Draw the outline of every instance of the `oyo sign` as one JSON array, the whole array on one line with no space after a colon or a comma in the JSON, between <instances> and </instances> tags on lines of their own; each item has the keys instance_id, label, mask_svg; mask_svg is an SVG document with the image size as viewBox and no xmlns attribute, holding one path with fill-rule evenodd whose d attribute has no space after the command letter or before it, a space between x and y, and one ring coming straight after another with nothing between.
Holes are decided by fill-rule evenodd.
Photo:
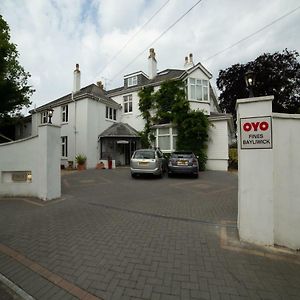
<instances>
[{"instance_id":1,"label":"oyo sign","mask_svg":"<svg viewBox=\"0 0 300 300\"><path fill-rule=\"evenodd\" d=\"M244 118L240 118L241 149L272 149L272 125L271 116L266 117Z\"/></svg>"}]
</instances>

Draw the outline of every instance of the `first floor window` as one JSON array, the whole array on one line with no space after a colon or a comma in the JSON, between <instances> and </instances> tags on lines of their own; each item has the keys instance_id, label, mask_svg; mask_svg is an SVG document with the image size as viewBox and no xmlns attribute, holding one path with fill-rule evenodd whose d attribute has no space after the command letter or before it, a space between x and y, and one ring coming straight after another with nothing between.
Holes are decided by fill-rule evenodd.
<instances>
[{"instance_id":1,"label":"first floor window","mask_svg":"<svg viewBox=\"0 0 300 300\"><path fill-rule=\"evenodd\" d=\"M188 78L188 96L189 100L195 100L204 101L208 101L208 86L209 88L208 80L191 78Z\"/></svg>"},{"instance_id":2,"label":"first floor window","mask_svg":"<svg viewBox=\"0 0 300 300\"><path fill-rule=\"evenodd\" d=\"M124 103L124 113L132 112L132 95L127 95L123 97Z\"/></svg>"},{"instance_id":3,"label":"first floor window","mask_svg":"<svg viewBox=\"0 0 300 300\"><path fill-rule=\"evenodd\" d=\"M48 113L49 112L46 111L42 112L41 117L41 123L44 124L48 123Z\"/></svg>"},{"instance_id":4,"label":"first floor window","mask_svg":"<svg viewBox=\"0 0 300 300\"><path fill-rule=\"evenodd\" d=\"M67 123L68 121L68 105L64 105L63 107L62 105L62 121L63 123Z\"/></svg>"},{"instance_id":5,"label":"first floor window","mask_svg":"<svg viewBox=\"0 0 300 300\"><path fill-rule=\"evenodd\" d=\"M108 119L116 121L117 115L117 110L113 108L106 106L106 119Z\"/></svg>"},{"instance_id":6,"label":"first floor window","mask_svg":"<svg viewBox=\"0 0 300 300\"><path fill-rule=\"evenodd\" d=\"M62 145L62 151L61 156L63 157L67 157L68 155L68 138L67 136L63 136L61 137Z\"/></svg>"}]
</instances>

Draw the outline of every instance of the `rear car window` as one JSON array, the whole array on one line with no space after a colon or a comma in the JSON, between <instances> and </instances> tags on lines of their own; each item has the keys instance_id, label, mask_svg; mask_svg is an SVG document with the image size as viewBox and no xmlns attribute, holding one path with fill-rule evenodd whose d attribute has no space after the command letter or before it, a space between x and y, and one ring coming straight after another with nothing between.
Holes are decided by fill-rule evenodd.
<instances>
[{"instance_id":1,"label":"rear car window","mask_svg":"<svg viewBox=\"0 0 300 300\"><path fill-rule=\"evenodd\" d=\"M135 153L133 158L138 159L155 159L155 152L153 151L136 151L136 153Z\"/></svg>"},{"instance_id":2,"label":"rear car window","mask_svg":"<svg viewBox=\"0 0 300 300\"><path fill-rule=\"evenodd\" d=\"M193 153L174 153L170 156L173 158L192 158L194 157Z\"/></svg>"}]
</instances>

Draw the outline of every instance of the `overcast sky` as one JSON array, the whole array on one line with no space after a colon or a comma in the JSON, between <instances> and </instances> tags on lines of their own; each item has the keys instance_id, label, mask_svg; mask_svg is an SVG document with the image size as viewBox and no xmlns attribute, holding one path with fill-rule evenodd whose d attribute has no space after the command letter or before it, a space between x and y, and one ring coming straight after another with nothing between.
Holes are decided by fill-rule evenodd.
<instances>
[{"instance_id":1,"label":"overcast sky","mask_svg":"<svg viewBox=\"0 0 300 300\"><path fill-rule=\"evenodd\" d=\"M123 75L140 70L148 74L147 65L148 49L123 71L124 67L146 48L151 45L155 50L159 70L170 68L183 68L184 57L193 52L195 64L200 61L213 75L212 83L214 86L219 71L236 63L244 63L254 59L262 53L280 51L286 48L300 51L300 9L247 40L211 59L207 58L235 43L287 13L300 5L300 0L203 0L179 22L156 42L151 44L156 38L197 2L197 0L46 0L1 0L0 12L11 28L11 39L16 45L20 55L19 62L32 76L30 82L36 90L32 98L33 105L39 106L62 96L72 91L73 79L73 72L76 62L80 64L82 87L100 80L105 81L106 88L110 89L122 85ZM146 26L142 26L166 3L160 11ZM129 40L131 40L121 53L112 59Z\"/></svg>"}]
</instances>

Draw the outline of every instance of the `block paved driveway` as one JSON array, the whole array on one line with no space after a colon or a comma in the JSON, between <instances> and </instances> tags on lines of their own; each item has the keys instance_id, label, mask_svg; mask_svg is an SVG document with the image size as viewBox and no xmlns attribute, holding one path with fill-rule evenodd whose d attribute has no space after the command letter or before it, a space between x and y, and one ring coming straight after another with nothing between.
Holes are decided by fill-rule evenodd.
<instances>
[{"instance_id":1,"label":"block paved driveway","mask_svg":"<svg viewBox=\"0 0 300 300\"><path fill-rule=\"evenodd\" d=\"M92 170L77 172L62 176L62 184L63 200L44 204L24 199L1 199L0 204L0 273L15 283L36 299L204 299L300 299L300 259L299 254L280 249L257 247L238 241L236 228L237 210L237 174L222 172L206 172L200 173L199 179L183 178L149 178L131 179L128 168L113 170Z\"/></svg>"}]
</instances>

